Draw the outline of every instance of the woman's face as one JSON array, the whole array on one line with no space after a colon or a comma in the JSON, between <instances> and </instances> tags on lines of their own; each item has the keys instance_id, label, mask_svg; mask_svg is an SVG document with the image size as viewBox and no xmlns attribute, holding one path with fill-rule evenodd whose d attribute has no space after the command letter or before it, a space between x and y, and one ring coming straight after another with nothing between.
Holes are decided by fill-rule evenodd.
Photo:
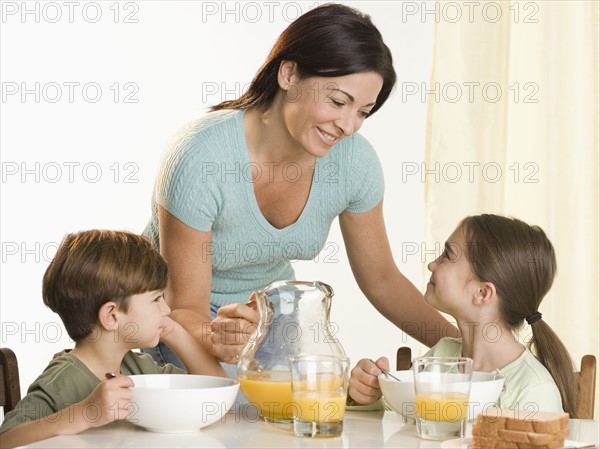
<instances>
[{"instance_id":1,"label":"woman's face","mask_svg":"<svg viewBox=\"0 0 600 449\"><path fill-rule=\"evenodd\" d=\"M284 98L283 109L284 123L291 138L310 155L317 157L324 157L332 147L343 138L351 135L359 130L375 103L383 84L383 77L375 72L365 72L337 77L312 77L300 79L295 72L288 79L290 83L282 85Z\"/></svg>"}]
</instances>

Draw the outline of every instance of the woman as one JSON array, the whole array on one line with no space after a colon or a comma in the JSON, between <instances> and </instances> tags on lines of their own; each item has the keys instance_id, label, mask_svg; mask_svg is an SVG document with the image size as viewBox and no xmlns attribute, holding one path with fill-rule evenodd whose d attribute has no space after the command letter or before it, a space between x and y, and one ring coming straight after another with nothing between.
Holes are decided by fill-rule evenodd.
<instances>
[{"instance_id":1,"label":"woman","mask_svg":"<svg viewBox=\"0 0 600 449\"><path fill-rule=\"evenodd\" d=\"M184 128L176 138L162 163L154 196L153 216L145 232L159 248L169 265L171 276L166 296L174 318L222 361L234 363L259 314L245 303L251 292L278 280L295 278L290 259L312 260L323 247L332 221L338 216L352 270L361 290L384 316L430 347L443 335L424 332L428 329L447 329L450 336L458 334L437 311L424 304L422 295L399 271L393 260L382 215L383 179L380 164L370 144L357 133L365 119L375 113L386 101L396 81L391 54L369 17L343 5L331 4L318 7L298 18L283 32L244 95L213 107L211 113ZM167 348L161 345L157 360L175 361L165 356Z\"/></svg>"}]
</instances>

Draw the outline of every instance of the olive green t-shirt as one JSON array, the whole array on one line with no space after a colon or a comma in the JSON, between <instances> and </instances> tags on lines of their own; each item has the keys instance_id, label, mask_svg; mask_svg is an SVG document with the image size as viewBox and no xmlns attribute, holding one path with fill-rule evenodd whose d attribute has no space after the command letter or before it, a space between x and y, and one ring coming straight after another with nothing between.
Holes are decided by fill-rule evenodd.
<instances>
[{"instance_id":1,"label":"olive green t-shirt","mask_svg":"<svg viewBox=\"0 0 600 449\"><path fill-rule=\"evenodd\" d=\"M66 350L55 355L50 363L39 377L31 384L25 397L17 404L16 408L5 415L4 420L0 429L0 433L5 432L18 425L31 421L40 420L86 398L100 382L100 379L89 370L85 364ZM185 374L186 372L170 364L163 366L158 366L148 354L135 353L130 351L124 356L121 366L121 374L126 375L151 374ZM98 410L75 410L75 413L87 413L93 417Z\"/></svg>"}]
</instances>

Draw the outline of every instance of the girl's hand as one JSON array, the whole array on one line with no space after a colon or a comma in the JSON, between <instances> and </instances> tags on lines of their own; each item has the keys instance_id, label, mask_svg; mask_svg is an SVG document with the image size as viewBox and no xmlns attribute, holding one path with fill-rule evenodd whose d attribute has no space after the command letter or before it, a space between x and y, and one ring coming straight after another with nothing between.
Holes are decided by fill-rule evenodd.
<instances>
[{"instance_id":1,"label":"girl's hand","mask_svg":"<svg viewBox=\"0 0 600 449\"><path fill-rule=\"evenodd\" d=\"M252 300L247 304L236 303L220 307L218 310L216 319L211 322L212 339L212 351L215 356L221 360L228 363L236 363L239 355L249 338L255 330L259 319L259 315L255 308L255 304Z\"/></svg>"},{"instance_id":2,"label":"girl's hand","mask_svg":"<svg viewBox=\"0 0 600 449\"><path fill-rule=\"evenodd\" d=\"M381 395L381 391L377 376L382 373L381 369L389 371L389 363L388 359L384 357L380 357L375 363L368 359L361 359L352 370L349 382L349 396L358 403L366 405L376 402Z\"/></svg>"}]
</instances>

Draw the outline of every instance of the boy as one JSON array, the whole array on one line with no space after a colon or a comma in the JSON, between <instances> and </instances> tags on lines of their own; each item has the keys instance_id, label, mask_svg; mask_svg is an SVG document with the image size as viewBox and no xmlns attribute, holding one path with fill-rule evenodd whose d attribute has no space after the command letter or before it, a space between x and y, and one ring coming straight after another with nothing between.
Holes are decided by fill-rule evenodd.
<instances>
[{"instance_id":1,"label":"boy","mask_svg":"<svg viewBox=\"0 0 600 449\"><path fill-rule=\"evenodd\" d=\"M92 230L66 236L44 275L42 292L44 303L60 316L69 335L75 342L75 347L55 355L49 365L30 387L27 394L5 418L0 430L1 447L19 446L61 434L75 434L92 427L98 427L126 417L131 394L129 389L133 384L127 374L186 373L173 365L158 366L149 355L131 352L132 349L155 346L161 338L179 355L190 373L226 376L220 364L180 325L168 317L170 310L163 297L168 275L166 262L147 240L132 233L102 230Z\"/></svg>"}]
</instances>

